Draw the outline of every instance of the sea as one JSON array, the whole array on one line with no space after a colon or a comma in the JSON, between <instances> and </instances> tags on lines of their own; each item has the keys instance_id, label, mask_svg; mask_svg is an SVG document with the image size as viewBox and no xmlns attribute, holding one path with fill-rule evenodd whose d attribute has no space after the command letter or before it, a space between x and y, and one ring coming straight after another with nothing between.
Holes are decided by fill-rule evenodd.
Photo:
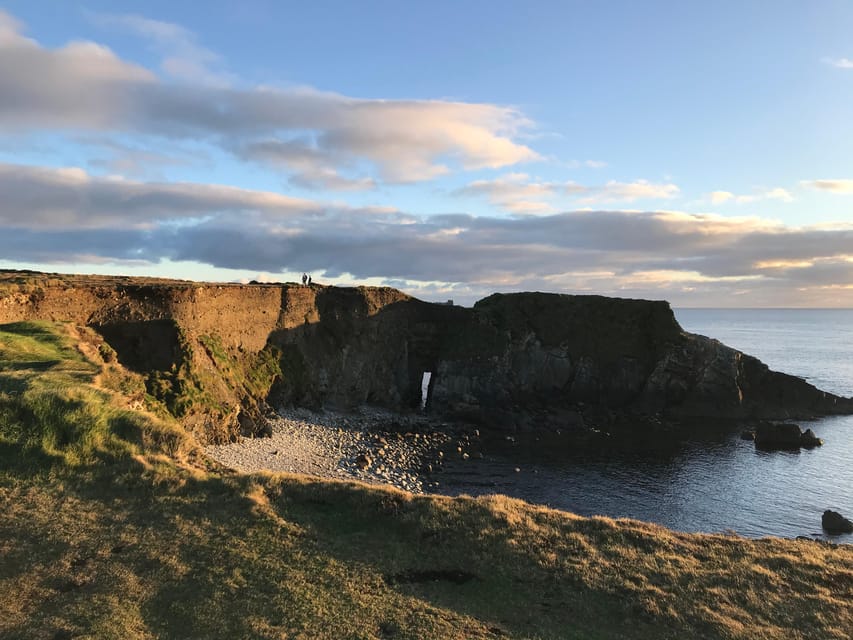
<instances>
[{"instance_id":1,"label":"sea","mask_svg":"<svg viewBox=\"0 0 853 640\"><path fill-rule=\"evenodd\" d=\"M541 450L554 450L549 444L516 442L479 461L452 465L441 475L441 492L453 495L499 493L587 516L625 517L654 522L684 532L732 533L748 537L812 537L853 545L853 534L830 536L821 530L822 511L832 509L853 520L853 415L798 422L804 429L810 427L825 443L812 450L768 452L757 450L752 442L741 438L741 428L704 424L688 425L680 438L662 443L631 442L629 446L574 448L542 460ZM802 377L821 389L843 396L853 396L853 310L779 309L675 309L676 317L684 330L711 337L760 359L774 370Z\"/></svg>"}]
</instances>

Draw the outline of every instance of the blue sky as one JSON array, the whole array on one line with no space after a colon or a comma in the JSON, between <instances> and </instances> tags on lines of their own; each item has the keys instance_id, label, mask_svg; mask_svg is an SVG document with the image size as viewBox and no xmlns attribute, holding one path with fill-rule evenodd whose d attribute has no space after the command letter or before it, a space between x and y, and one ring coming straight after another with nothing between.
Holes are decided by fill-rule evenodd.
<instances>
[{"instance_id":1,"label":"blue sky","mask_svg":"<svg viewBox=\"0 0 853 640\"><path fill-rule=\"evenodd\" d=\"M0 224L0 267L158 275L196 279L292 279L307 269L321 282L391 284L424 298L470 302L491 292L529 289L668 299L678 306L853 306L853 3L845 1L778 2L346 2L288 3L261 1L190 3L162 2L27 2L0 2Z\"/></svg>"}]
</instances>

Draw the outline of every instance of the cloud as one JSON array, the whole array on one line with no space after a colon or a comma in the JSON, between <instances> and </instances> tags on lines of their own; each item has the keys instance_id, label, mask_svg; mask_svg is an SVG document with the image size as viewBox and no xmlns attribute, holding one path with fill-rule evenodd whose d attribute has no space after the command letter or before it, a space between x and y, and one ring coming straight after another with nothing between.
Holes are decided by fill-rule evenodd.
<instances>
[{"instance_id":1,"label":"cloud","mask_svg":"<svg viewBox=\"0 0 853 640\"><path fill-rule=\"evenodd\" d=\"M764 192L759 196L764 199L773 199L782 201L787 202L792 202L794 198L787 189L779 188L775 188Z\"/></svg>"},{"instance_id":2,"label":"cloud","mask_svg":"<svg viewBox=\"0 0 853 640\"><path fill-rule=\"evenodd\" d=\"M390 208L359 208L219 185L143 182L94 177L77 168L50 169L0 164L0 227L0 254L7 260L56 264L86 261L190 261L252 273L309 270L326 280L347 274L360 281L393 280L412 290L467 301L495 290L593 291L612 295L667 298L683 304L724 305L748 290L750 304L827 304L826 291L833 291L832 304L853 304L853 224L793 227L755 217L735 217L667 211L594 210L509 218L455 214L415 216Z\"/></svg>"},{"instance_id":3,"label":"cloud","mask_svg":"<svg viewBox=\"0 0 853 640\"><path fill-rule=\"evenodd\" d=\"M372 189L376 187L376 181L368 177L345 177L337 167L346 167L350 162L345 158L338 157L331 151L323 150L305 139L292 139L290 140L271 140L251 142L236 150L236 153L245 159L265 164L285 166L291 173L290 182L300 187L340 191Z\"/></svg>"},{"instance_id":4,"label":"cloud","mask_svg":"<svg viewBox=\"0 0 853 640\"><path fill-rule=\"evenodd\" d=\"M714 191L709 194L710 202L715 205L724 203L733 199L736 197L733 193L726 191Z\"/></svg>"},{"instance_id":5,"label":"cloud","mask_svg":"<svg viewBox=\"0 0 853 640\"><path fill-rule=\"evenodd\" d=\"M87 12L87 16L95 24L106 29L129 32L146 40L152 50L162 56L161 69L170 76L191 82L224 85L230 84L234 77L229 74L215 71L211 67L221 62L220 55L198 44L196 34L177 24L154 20L137 15Z\"/></svg>"},{"instance_id":6,"label":"cloud","mask_svg":"<svg viewBox=\"0 0 853 640\"><path fill-rule=\"evenodd\" d=\"M846 58L833 58L827 57L822 60L825 64L833 66L837 68L849 69L853 69L853 60Z\"/></svg>"},{"instance_id":7,"label":"cloud","mask_svg":"<svg viewBox=\"0 0 853 640\"><path fill-rule=\"evenodd\" d=\"M146 145L135 142L126 142L114 137L98 135L82 135L71 138L74 143L84 145L89 151L88 164L114 175L139 178L161 178L165 170L172 167L183 167L209 163L209 159L197 150L182 149L177 145L169 145L165 151L152 145ZM45 155L52 154L51 150L42 152Z\"/></svg>"},{"instance_id":8,"label":"cloud","mask_svg":"<svg viewBox=\"0 0 853 640\"><path fill-rule=\"evenodd\" d=\"M0 11L0 131L82 130L137 134L200 141L251 156L252 144L306 139L319 156L335 163L333 167L322 165L321 177L354 165L369 166L376 176L358 176L350 180L374 177L390 182L413 182L433 179L457 167L467 170L495 169L542 158L533 150L514 140L533 125L520 111L508 106L435 100L391 100L355 98L308 88L234 87L163 82L149 70L122 60L105 47L89 42L76 42L57 49L47 49L21 35L19 23ZM109 17L147 34L158 41L174 43L189 37L179 27L135 17ZM321 184L316 167L304 174L296 173L298 179Z\"/></svg>"},{"instance_id":9,"label":"cloud","mask_svg":"<svg viewBox=\"0 0 853 640\"><path fill-rule=\"evenodd\" d=\"M50 228L60 230L107 228L151 229L159 224L180 225L183 221L226 214L247 216L246 223L252 223L251 216L264 215L282 219L291 214L316 215L321 211L315 202L268 192L242 189L228 186L185 183L163 183L141 182L117 178L93 177L80 168L53 169L0 163L0 191L4 196L0 201L0 226L11 228Z\"/></svg>"},{"instance_id":10,"label":"cloud","mask_svg":"<svg viewBox=\"0 0 853 640\"><path fill-rule=\"evenodd\" d=\"M527 174L508 174L492 180L481 180L475 181L454 192L455 195L470 196L484 196L495 206L513 213L524 214L554 212L554 207L546 201L554 197L560 187L556 183L531 181Z\"/></svg>"},{"instance_id":11,"label":"cloud","mask_svg":"<svg viewBox=\"0 0 853 640\"><path fill-rule=\"evenodd\" d=\"M557 210L551 201L558 199L574 198L584 204L590 204L621 201L626 202L642 199L671 199L680 192L675 184L656 184L643 180L627 183L612 181L600 186L585 186L572 181L566 182L548 182L533 180L525 173L512 173L490 180L481 180L475 181L454 192L455 195L470 196L485 196L491 204L509 212L520 214L533 214L552 213Z\"/></svg>"},{"instance_id":12,"label":"cloud","mask_svg":"<svg viewBox=\"0 0 853 640\"><path fill-rule=\"evenodd\" d=\"M774 189L760 190L750 194L742 194L738 195L728 191L714 191L708 194L708 199L712 204L716 205L728 203L745 204L763 200L775 200L785 202L792 202L794 199L793 195L787 190L783 188L772 188Z\"/></svg>"},{"instance_id":13,"label":"cloud","mask_svg":"<svg viewBox=\"0 0 853 640\"><path fill-rule=\"evenodd\" d=\"M802 185L818 190L827 191L838 194L853 194L853 179L817 179L819 180L803 181Z\"/></svg>"},{"instance_id":14,"label":"cloud","mask_svg":"<svg viewBox=\"0 0 853 640\"><path fill-rule=\"evenodd\" d=\"M628 183L611 180L604 185L598 186L586 186L571 182L567 183L564 188L565 193L574 197L581 197L580 202L588 204L623 201L628 202L644 199L671 199L679 195L680 189L675 185L670 183L664 184L651 182L644 180L638 180Z\"/></svg>"}]
</instances>

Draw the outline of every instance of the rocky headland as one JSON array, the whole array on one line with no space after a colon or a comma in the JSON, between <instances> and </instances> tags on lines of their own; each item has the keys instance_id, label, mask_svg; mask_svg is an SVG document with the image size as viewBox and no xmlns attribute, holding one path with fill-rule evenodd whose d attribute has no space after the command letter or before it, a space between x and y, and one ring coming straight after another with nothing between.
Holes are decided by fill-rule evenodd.
<instances>
[{"instance_id":1,"label":"rocky headland","mask_svg":"<svg viewBox=\"0 0 853 640\"><path fill-rule=\"evenodd\" d=\"M799 378L773 371L756 359L712 339L682 331L667 302L539 293L495 294L468 308L420 301L392 288L305 286L294 284L223 284L134 278L62 275L11 271L0 273L0 323L33 320L65 321L93 329L102 340L100 355L144 376L147 393L161 403L203 442L218 445L243 436L270 435L269 407L298 407L349 412L368 406L410 415L424 408L432 421L455 421L506 432L540 429L579 431L621 425L669 424L700 418L723 420L789 420L836 413L853 413L853 400L823 392ZM432 374L425 398L421 390L425 372Z\"/></svg>"}]
</instances>

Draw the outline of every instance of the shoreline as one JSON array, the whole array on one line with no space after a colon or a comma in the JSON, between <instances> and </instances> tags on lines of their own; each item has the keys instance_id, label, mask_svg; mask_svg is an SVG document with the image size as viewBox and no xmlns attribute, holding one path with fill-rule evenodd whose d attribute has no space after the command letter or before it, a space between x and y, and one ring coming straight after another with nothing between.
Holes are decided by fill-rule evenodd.
<instances>
[{"instance_id":1,"label":"shoreline","mask_svg":"<svg viewBox=\"0 0 853 640\"><path fill-rule=\"evenodd\" d=\"M598 514L652 522L686 533L734 533L750 540L770 536L789 539L799 538L833 544L852 544L853 540L821 531L817 512L813 526L805 523L795 531L762 531L742 522L708 528L680 527L643 511L654 507L657 492L643 493L643 481L637 486L637 468L620 471L618 461L627 452L644 458L649 452L662 467L683 455L682 445L691 448L714 447L729 439L733 448L748 447L737 429L707 429L706 438L681 440L683 436L660 440L605 433L600 431L501 435L488 431L482 434L470 424L442 422L421 414L402 414L374 407L363 407L352 412L292 408L279 410L271 421L271 437L242 437L237 442L201 448L211 460L237 473L278 472L391 487L419 495L470 496L502 494L534 504L588 517ZM570 460L580 465L575 473L590 473L613 491L620 487L643 497L634 513L606 507L607 493L600 495L598 507L586 496L571 496L571 487L584 487L584 480L566 486L569 493L558 498L551 488L560 486L574 465ZM587 465L588 460L616 455L617 465ZM783 461L786 452L758 452L759 456L775 455Z\"/></svg>"},{"instance_id":2,"label":"shoreline","mask_svg":"<svg viewBox=\"0 0 853 640\"><path fill-rule=\"evenodd\" d=\"M356 480L373 484L388 485L416 494L436 493L440 482L433 477L452 451L461 459L468 459L467 446L478 432L466 433L464 426L439 422L417 414L401 414L375 408L362 408L347 413L329 410L315 411L299 408L277 410L275 418L269 419L272 434L268 437L242 437L234 443L204 446L203 451L211 459L228 468L241 473L264 471L293 473L338 480Z\"/></svg>"}]
</instances>

